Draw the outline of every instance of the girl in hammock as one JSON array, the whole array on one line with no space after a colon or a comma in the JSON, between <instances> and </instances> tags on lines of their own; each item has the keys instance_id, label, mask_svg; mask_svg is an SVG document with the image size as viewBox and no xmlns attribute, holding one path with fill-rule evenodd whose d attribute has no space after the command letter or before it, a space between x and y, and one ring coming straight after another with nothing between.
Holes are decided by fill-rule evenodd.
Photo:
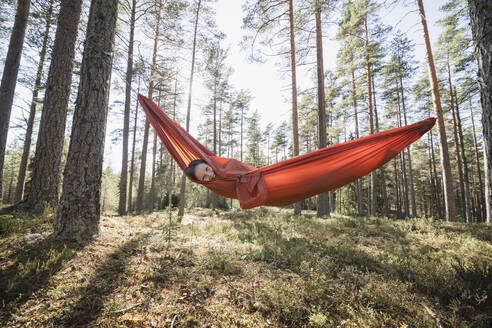
<instances>
[{"instance_id":1,"label":"girl in hammock","mask_svg":"<svg viewBox=\"0 0 492 328\"><path fill-rule=\"evenodd\" d=\"M188 167L185 168L184 172L191 180L207 182L215 179L215 173L211 167L203 160L194 160L189 163Z\"/></svg>"}]
</instances>

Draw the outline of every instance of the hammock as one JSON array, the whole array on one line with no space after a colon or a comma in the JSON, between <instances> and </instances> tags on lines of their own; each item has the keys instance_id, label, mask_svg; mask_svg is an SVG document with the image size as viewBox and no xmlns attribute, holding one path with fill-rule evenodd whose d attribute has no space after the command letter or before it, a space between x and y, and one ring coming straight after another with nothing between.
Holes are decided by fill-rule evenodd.
<instances>
[{"instance_id":1,"label":"hammock","mask_svg":"<svg viewBox=\"0 0 492 328\"><path fill-rule=\"evenodd\" d=\"M242 208L247 209L263 205L272 206L282 206L291 204L318 194L332 190L354 181L383 165L433 127L436 118L431 118L406 126L389 130L322 149L261 168L256 168L234 159L218 157L195 139L184 129L171 119L149 98L139 95L138 98L150 123L170 154L183 170L193 159L203 159L214 171L217 178L208 182L198 182L221 196L238 199Z\"/></svg>"}]
</instances>

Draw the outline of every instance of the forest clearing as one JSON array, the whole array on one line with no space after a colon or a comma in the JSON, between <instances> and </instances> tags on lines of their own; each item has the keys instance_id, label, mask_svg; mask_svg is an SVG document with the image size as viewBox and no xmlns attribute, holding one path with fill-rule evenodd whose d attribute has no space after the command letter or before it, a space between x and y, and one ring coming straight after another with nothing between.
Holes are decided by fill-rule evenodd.
<instances>
[{"instance_id":1,"label":"forest clearing","mask_svg":"<svg viewBox=\"0 0 492 328\"><path fill-rule=\"evenodd\" d=\"M437 222L421 219L402 220L351 217L334 214L330 219L319 219L313 212L294 218L291 210L259 208L254 210L221 212L208 209L196 209L185 216L179 225L175 211L166 211L138 216L102 216L100 235L88 244L55 242L50 238L53 216L49 214L34 219L14 214L7 219L11 224L2 226L0 244L1 297L5 302L1 312L2 324L7 327L288 327L489 327L492 322L491 281L492 246L488 241L492 232L489 225Z\"/></svg>"},{"instance_id":2,"label":"forest clearing","mask_svg":"<svg viewBox=\"0 0 492 328\"><path fill-rule=\"evenodd\" d=\"M0 317L0 327L385 327L492 328L492 0L0 0Z\"/></svg>"}]
</instances>

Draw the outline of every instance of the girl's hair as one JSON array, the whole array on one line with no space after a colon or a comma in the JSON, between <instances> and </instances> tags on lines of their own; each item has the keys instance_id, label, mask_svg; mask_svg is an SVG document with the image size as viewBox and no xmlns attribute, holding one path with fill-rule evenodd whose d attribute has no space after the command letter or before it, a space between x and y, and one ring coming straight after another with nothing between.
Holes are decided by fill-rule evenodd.
<instances>
[{"instance_id":1,"label":"girl's hair","mask_svg":"<svg viewBox=\"0 0 492 328\"><path fill-rule=\"evenodd\" d=\"M188 168L187 166L184 170L185 175L186 175L191 179L196 181L197 180L198 180L195 174L195 169L197 165L204 163L206 164L206 161L199 159L198 160L194 160L189 163Z\"/></svg>"}]
</instances>

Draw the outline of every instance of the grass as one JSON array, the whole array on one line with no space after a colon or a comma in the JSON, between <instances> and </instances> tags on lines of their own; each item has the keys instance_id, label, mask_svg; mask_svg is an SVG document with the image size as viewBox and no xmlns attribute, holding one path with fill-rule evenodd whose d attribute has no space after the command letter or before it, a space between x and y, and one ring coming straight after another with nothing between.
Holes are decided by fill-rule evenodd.
<instances>
[{"instance_id":1,"label":"grass","mask_svg":"<svg viewBox=\"0 0 492 328\"><path fill-rule=\"evenodd\" d=\"M492 247L490 243L491 229L486 225L437 222L421 219L395 221L383 218L355 218L337 215L322 219L309 212L294 218L288 210L262 208L254 210L218 213L204 209L195 209L179 223L174 212L165 211L142 216L102 217L101 234L88 244L59 243L50 238L53 217L49 212L34 218L19 212L7 217L0 217L0 326L15 327L340 327L490 327L492 323Z\"/></svg>"}]
</instances>

